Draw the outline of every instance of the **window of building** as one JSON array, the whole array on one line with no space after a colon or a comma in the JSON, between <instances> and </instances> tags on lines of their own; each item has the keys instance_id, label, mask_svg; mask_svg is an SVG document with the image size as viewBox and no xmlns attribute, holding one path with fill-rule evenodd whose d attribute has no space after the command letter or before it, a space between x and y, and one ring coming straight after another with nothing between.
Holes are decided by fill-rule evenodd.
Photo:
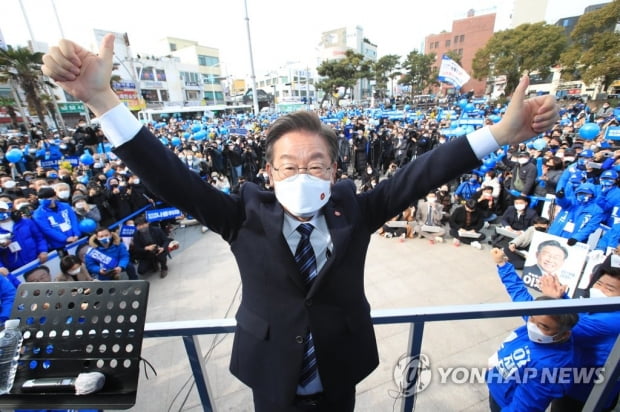
<instances>
[{"instance_id":1,"label":"window of building","mask_svg":"<svg viewBox=\"0 0 620 412\"><path fill-rule=\"evenodd\" d=\"M429 45L429 49L433 49L434 42L433 44L432 41Z\"/></svg>"},{"instance_id":2,"label":"window of building","mask_svg":"<svg viewBox=\"0 0 620 412\"><path fill-rule=\"evenodd\" d=\"M166 76L165 71L160 69L156 69L156 77L157 81L166 81Z\"/></svg>"},{"instance_id":3,"label":"window of building","mask_svg":"<svg viewBox=\"0 0 620 412\"><path fill-rule=\"evenodd\" d=\"M200 73L190 72L180 72L181 79L185 82L187 83L191 83L200 84L201 82L201 75Z\"/></svg>"},{"instance_id":4,"label":"window of building","mask_svg":"<svg viewBox=\"0 0 620 412\"><path fill-rule=\"evenodd\" d=\"M170 52L171 51L173 52L177 50L177 47L175 43L169 43Z\"/></svg>"},{"instance_id":5,"label":"window of building","mask_svg":"<svg viewBox=\"0 0 620 412\"><path fill-rule=\"evenodd\" d=\"M160 93L162 101L169 101L169 94L167 90L160 90Z\"/></svg>"},{"instance_id":6,"label":"window of building","mask_svg":"<svg viewBox=\"0 0 620 412\"><path fill-rule=\"evenodd\" d=\"M433 47L438 48L439 46L439 41L436 41L435 44L435 46Z\"/></svg>"},{"instance_id":7,"label":"window of building","mask_svg":"<svg viewBox=\"0 0 620 412\"><path fill-rule=\"evenodd\" d=\"M450 39L446 39L448 40L445 40L445 47L450 47L451 43Z\"/></svg>"},{"instance_id":8,"label":"window of building","mask_svg":"<svg viewBox=\"0 0 620 412\"><path fill-rule=\"evenodd\" d=\"M214 56L200 55L198 55L198 63L200 66L213 67L219 66L219 58Z\"/></svg>"},{"instance_id":9,"label":"window of building","mask_svg":"<svg viewBox=\"0 0 620 412\"><path fill-rule=\"evenodd\" d=\"M459 51L457 51L460 56L464 55L463 54L463 49L461 48L459 49L457 50Z\"/></svg>"},{"instance_id":10,"label":"window of building","mask_svg":"<svg viewBox=\"0 0 620 412\"><path fill-rule=\"evenodd\" d=\"M459 42L462 42L460 43L464 42L464 35L460 35Z\"/></svg>"},{"instance_id":11,"label":"window of building","mask_svg":"<svg viewBox=\"0 0 620 412\"><path fill-rule=\"evenodd\" d=\"M155 78L153 71L153 67L144 67L141 72L140 76L140 80L151 81L153 81Z\"/></svg>"},{"instance_id":12,"label":"window of building","mask_svg":"<svg viewBox=\"0 0 620 412\"><path fill-rule=\"evenodd\" d=\"M459 37L457 34L454 38L454 44L458 43Z\"/></svg>"}]
</instances>

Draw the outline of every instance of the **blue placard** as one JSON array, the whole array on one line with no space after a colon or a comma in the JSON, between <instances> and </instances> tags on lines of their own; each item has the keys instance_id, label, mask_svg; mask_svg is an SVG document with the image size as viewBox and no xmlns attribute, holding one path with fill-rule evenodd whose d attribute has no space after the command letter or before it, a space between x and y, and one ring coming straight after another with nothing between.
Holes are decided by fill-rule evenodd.
<instances>
[{"instance_id":1,"label":"blue placard","mask_svg":"<svg viewBox=\"0 0 620 412\"><path fill-rule=\"evenodd\" d=\"M605 135L605 139L610 140L620 140L620 126L611 126L607 128Z\"/></svg>"},{"instance_id":2,"label":"blue placard","mask_svg":"<svg viewBox=\"0 0 620 412\"><path fill-rule=\"evenodd\" d=\"M135 226L131 226L123 225L120 230L120 237L133 237L134 234L136 230L136 228Z\"/></svg>"},{"instance_id":3,"label":"blue placard","mask_svg":"<svg viewBox=\"0 0 620 412\"><path fill-rule=\"evenodd\" d=\"M182 215L182 213L179 209L175 208L164 208L160 209L146 211L146 219L148 222L152 222L164 220L169 219L173 219Z\"/></svg>"}]
</instances>

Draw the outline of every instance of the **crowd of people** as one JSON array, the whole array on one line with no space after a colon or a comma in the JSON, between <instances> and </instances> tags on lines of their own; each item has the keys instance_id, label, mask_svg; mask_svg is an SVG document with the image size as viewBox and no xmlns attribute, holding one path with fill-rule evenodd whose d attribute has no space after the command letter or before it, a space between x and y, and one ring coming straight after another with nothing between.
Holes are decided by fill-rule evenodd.
<instances>
[{"instance_id":1,"label":"crowd of people","mask_svg":"<svg viewBox=\"0 0 620 412\"><path fill-rule=\"evenodd\" d=\"M18 281L9 275L29 262L38 260L41 265L24 274L24 281L49 281L137 279L149 271L159 271L162 278L168 274L167 259L171 239L166 226L149 224L143 216L129 220L115 230L108 227L159 200L124 163L115 156L102 130L82 122L70 134L44 136L34 125L30 134L0 137L0 148L5 155L16 148L23 154L17 162L4 157L0 180L0 274L0 290L3 310L1 316L8 318L7 305ZM605 129L619 124L612 112L591 119L600 123L602 132L594 138L583 138L578 131L584 123L585 106L577 101L565 106L560 121L535 141L501 148L484 160L481 167L440 186L387 222L378 232L382 236L403 239L421 237L432 243L444 243L448 236L455 247L465 243L482 250L484 241L504 251L498 263L505 258L517 269L523 268L524 255L516 252L528 249L534 231L544 231L567 239L567 247L585 241L603 225L608 226L595 247L604 253L618 246L620 235L620 151L602 137ZM359 193L370 191L381 181L392 178L405 165L453 138L446 130L453 128L456 117L444 117L439 107L407 117L393 119L357 108L338 111L318 110L323 119L339 119L328 123L335 131L338 139L337 180L352 179ZM243 183L254 182L263 190L274 190L266 169L266 135L273 118L244 115L227 115L208 122L176 118L144 125L195 174L224 193L238 194ZM501 117L503 109L480 104L470 116L480 118L480 125L494 123L493 116ZM60 273L53 275L45 264L51 250L61 253ZM66 254L66 248L86 235L89 240L74 254ZM81 223L88 219L96 223L97 229L87 231ZM561 332L572 330L575 324L569 318ZM487 238L482 229L502 228ZM463 108L456 105L450 108L459 117ZM518 332L527 339L526 328ZM237 134L228 133L232 129L244 131Z\"/></svg>"}]
</instances>

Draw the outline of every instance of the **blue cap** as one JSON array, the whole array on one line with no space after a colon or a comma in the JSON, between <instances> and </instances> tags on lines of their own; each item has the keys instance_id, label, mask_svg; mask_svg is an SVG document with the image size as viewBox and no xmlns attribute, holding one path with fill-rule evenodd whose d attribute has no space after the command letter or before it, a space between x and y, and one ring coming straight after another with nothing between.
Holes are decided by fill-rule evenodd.
<instances>
[{"instance_id":1,"label":"blue cap","mask_svg":"<svg viewBox=\"0 0 620 412\"><path fill-rule=\"evenodd\" d=\"M595 188L593 184L591 183L583 183L575 190L575 194L585 194L594 195L595 193Z\"/></svg>"},{"instance_id":2,"label":"blue cap","mask_svg":"<svg viewBox=\"0 0 620 412\"><path fill-rule=\"evenodd\" d=\"M581 171L578 171L570 175L569 180L572 183L580 183L584 181L586 177L586 174Z\"/></svg>"},{"instance_id":3,"label":"blue cap","mask_svg":"<svg viewBox=\"0 0 620 412\"><path fill-rule=\"evenodd\" d=\"M577 156L581 157L592 158L594 155L593 151L591 150L584 150Z\"/></svg>"},{"instance_id":4,"label":"blue cap","mask_svg":"<svg viewBox=\"0 0 620 412\"><path fill-rule=\"evenodd\" d=\"M616 170L611 169L605 171L600 175L600 179L610 179L615 180L618 178L618 174L616 171Z\"/></svg>"}]
</instances>

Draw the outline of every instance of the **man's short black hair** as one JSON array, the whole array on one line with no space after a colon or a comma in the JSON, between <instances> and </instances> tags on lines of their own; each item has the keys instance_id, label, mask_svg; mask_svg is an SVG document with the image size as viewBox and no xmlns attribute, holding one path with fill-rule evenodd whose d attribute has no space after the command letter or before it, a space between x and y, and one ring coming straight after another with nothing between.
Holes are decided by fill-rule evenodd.
<instances>
[{"instance_id":1,"label":"man's short black hair","mask_svg":"<svg viewBox=\"0 0 620 412\"><path fill-rule=\"evenodd\" d=\"M30 270L29 270L23 274L23 277L26 282L28 282L28 277L34 273L40 270L43 270L47 272L51 277L51 273L49 267L45 265L40 265Z\"/></svg>"}]
</instances>

